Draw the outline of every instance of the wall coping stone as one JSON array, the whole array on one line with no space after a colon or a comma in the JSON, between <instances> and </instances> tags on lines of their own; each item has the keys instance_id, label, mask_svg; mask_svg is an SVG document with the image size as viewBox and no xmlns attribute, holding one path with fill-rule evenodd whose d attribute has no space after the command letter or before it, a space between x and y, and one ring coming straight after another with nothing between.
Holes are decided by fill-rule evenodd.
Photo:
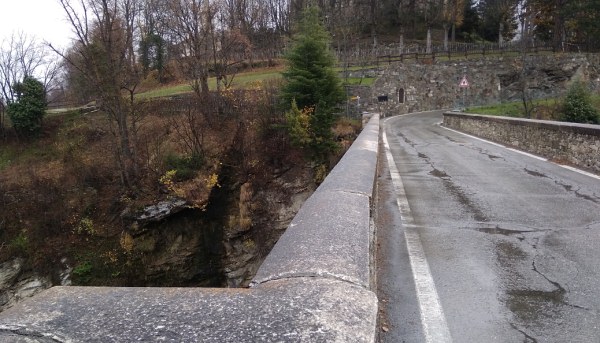
<instances>
[{"instance_id":1,"label":"wall coping stone","mask_svg":"<svg viewBox=\"0 0 600 343\"><path fill-rule=\"evenodd\" d=\"M565 122L542 120L510 117L486 115L480 114L473 114L449 111L444 113L444 116L447 116L461 118L467 118L473 120L478 120L491 122L506 123L513 125L528 126L553 130L572 133L599 136L600 134L600 125Z\"/></svg>"},{"instance_id":2,"label":"wall coping stone","mask_svg":"<svg viewBox=\"0 0 600 343\"><path fill-rule=\"evenodd\" d=\"M375 114L348 151L323 183L305 203L262 265L250 289L203 288L58 287L54 287L20 303L0 314L0 341L24 342L167 342L375 342L378 299L370 287L373 232L370 223L371 200L375 182L379 132L379 116Z\"/></svg>"},{"instance_id":3,"label":"wall coping stone","mask_svg":"<svg viewBox=\"0 0 600 343\"><path fill-rule=\"evenodd\" d=\"M284 234L276 244L261 266L250 286L276 279L303 276L317 276L343 280L368 288L370 284L370 257L371 241L370 218L371 198L373 194L377 163L379 128L379 115L374 115L350 148L311 197L305 202Z\"/></svg>"},{"instance_id":4,"label":"wall coping stone","mask_svg":"<svg viewBox=\"0 0 600 343\"><path fill-rule=\"evenodd\" d=\"M378 142L379 132L379 114L372 115L368 123L361 132L359 136L319 187L315 193L323 191L338 191L362 194L371 199L373 193L377 163Z\"/></svg>"},{"instance_id":5,"label":"wall coping stone","mask_svg":"<svg viewBox=\"0 0 600 343\"><path fill-rule=\"evenodd\" d=\"M443 121L444 125L450 128L465 132L473 135L522 150L545 158L556 163L570 165L593 173L600 174L600 125L574 123L491 116L450 112L445 112Z\"/></svg>"}]
</instances>

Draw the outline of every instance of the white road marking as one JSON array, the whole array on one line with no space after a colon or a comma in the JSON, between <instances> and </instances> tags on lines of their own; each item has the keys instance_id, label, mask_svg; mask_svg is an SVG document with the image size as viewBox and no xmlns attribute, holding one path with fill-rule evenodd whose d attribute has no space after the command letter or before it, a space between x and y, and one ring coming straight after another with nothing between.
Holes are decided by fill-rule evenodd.
<instances>
[{"instance_id":1,"label":"white road marking","mask_svg":"<svg viewBox=\"0 0 600 343\"><path fill-rule=\"evenodd\" d=\"M383 133L383 140L389 169L396 193L396 200L401 214L407 248L414 279L420 310L423 329L426 342L437 343L451 343L452 339L439 298L423 248L419 233L412 216L401 177L390 150L384 126Z\"/></svg>"},{"instance_id":2,"label":"white road marking","mask_svg":"<svg viewBox=\"0 0 600 343\"><path fill-rule=\"evenodd\" d=\"M600 176L589 172L584 171L574 167L553 162L545 158L522 151L517 149L511 148L507 146L493 142L462 132L440 125L442 128L471 138L477 140L496 146L518 153L522 155L542 161L548 162L560 167L595 179L600 180Z\"/></svg>"},{"instance_id":3,"label":"white road marking","mask_svg":"<svg viewBox=\"0 0 600 343\"><path fill-rule=\"evenodd\" d=\"M558 164L557 165L561 167L587 176L595 179L600 180L600 176L595 174L578 169L570 166Z\"/></svg>"},{"instance_id":4,"label":"white road marking","mask_svg":"<svg viewBox=\"0 0 600 343\"><path fill-rule=\"evenodd\" d=\"M505 146L500 144L483 139L482 139L478 137L467 134L466 133L455 130L441 125L443 123L439 122L441 123L436 124L445 129L462 135L469 137L473 139L488 143L489 144L499 147L506 148Z\"/></svg>"},{"instance_id":5,"label":"white road marking","mask_svg":"<svg viewBox=\"0 0 600 343\"><path fill-rule=\"evenodd\" d=\"M549 160L543 157L539 156L529 153L516 149L505 146L504 148L510 151L512 151L528 157L542 161L546 162L550 161Z\"/></svg>"}]
</instances>

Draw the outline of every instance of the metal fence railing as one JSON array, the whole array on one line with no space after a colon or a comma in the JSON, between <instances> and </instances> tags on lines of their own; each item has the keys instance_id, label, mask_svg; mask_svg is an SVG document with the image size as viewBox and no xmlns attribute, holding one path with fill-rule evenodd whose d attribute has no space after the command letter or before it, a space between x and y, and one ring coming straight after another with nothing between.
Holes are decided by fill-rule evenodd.
<instances>
[{"instance_id":1,"label":"metal fence railing","mask_svg":"<svg viewBox=\"0 0 600 343\"><path fill-rule=\"evenodd\" d=\"M404 45L394 44L371 47L357 45L353 48L344 50L336 49L335 52L340 66L347 67L388 64L394 62L417 61L426 62L441 59L447 59L469 58L469 56L479 56L500 55L520 53L563 52L579 52L590 51L589 47L575 44L565 44L559 49L547 42L538 42L533 40L526 43L522 41L499 43L449 43L445 46L441 44L434 44L428 50L425 42L414 42Z\"/></svg>"}]
</instances>

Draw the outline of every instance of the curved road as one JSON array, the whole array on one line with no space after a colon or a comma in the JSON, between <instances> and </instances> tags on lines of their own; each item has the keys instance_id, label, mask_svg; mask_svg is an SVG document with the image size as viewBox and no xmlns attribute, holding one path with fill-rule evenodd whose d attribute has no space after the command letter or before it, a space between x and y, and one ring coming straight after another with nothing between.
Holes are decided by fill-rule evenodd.
<instances>
[{"instance_id":1,"label":"curved road","mask_svg":"<svg viewBox=\"0 0 600 343\"><path fill-rule=\"evenodd\" d=\"M391 155L381 157L377 204L378 250L378 283L381 311L379 341L388 342L600 342L600 180L561 167L557 165L449 130L441 126L442 112L428 112L388 118L383 126ZM392 176L396 170L401 175L390 177L388 159L392 164Z\"/></svg>"}]
</instances>

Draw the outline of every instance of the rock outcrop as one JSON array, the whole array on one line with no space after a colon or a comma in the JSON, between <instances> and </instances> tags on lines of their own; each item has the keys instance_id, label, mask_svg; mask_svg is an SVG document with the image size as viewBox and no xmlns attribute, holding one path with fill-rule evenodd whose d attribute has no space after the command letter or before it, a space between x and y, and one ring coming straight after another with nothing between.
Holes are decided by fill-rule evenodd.
<instances>
[{"instance_id":1,"label":"rock outcrop","mask_svg":"<svg viewBox=\"0 0 600 343\"><path fill-rule=\"evenodd\" d=\"M0 312L12 306L19 301L37 294L53 285L52 279L48 276L42 276L25 269L25 261L19 257L14 259L0 264ZM59 283L62 285L70 285L70 268L65 266L66 260L63 260L63 267L59 274Z\"/></svg>"},{"instance_id":2,"label":"rock outcrop","mask_svg":"<svg viewBox=\"0 0 600 343\"><path fill-rule=\"evenodd\" d=\"M121 241L139 267L133 285L158 286L169 286L240 287L247 286L264 258L286 228L304 202L315 189L310 166L295 166L284 170L275 170L270 176L262 178L260 182L247 181L243 183L229 180L213 190L206 208L200 209L190 206L184 199L174 198L149 205L137 212L126 210L121 216L132 223L122 234Z\"/></svg>"}]
</instances>

